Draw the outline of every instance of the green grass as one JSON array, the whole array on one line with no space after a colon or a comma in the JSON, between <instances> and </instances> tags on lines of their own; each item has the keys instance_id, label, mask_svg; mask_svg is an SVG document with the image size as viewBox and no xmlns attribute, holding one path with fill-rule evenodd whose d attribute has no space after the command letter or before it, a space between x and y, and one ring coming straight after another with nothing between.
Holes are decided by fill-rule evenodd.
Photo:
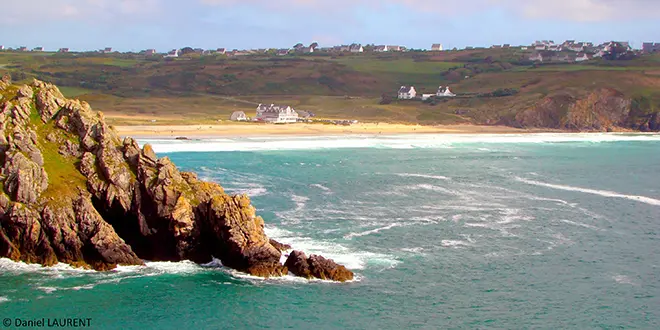
<instances>
[{"instance_id":1,"label":"green grass","mask_svg":"<svg viewBox=\"0 0 660 330\"><path fill-rule=\"evenodd\" d=\"M89 94L93 94L95 91L88 89L77 87L65 86L61 86L63 87L59 87L60 92L66 97L69 98L74 98L83 95Z\"/></svg>"},{"instance_id":2,"label":"green grass","mask_svg":"<svg viewBox=\"0 0 660 330\"><path fill-rule=\"evenodd\" d=\"M649 67L621 66L602 66L592 65L570 64L562 64L560 65L543 65L536 67L518 67L513 70L519 72L523 71L536 72L556 72L589 71L642 71L650 69Z\"/></svg>"},{"instance_id":3,"label":"green grass","mask_svg":"<svg viewBox=\"0 0 660 330\"><path fill-rule=\"evenodd\" d=\"M382 59L370 58L349 57L334 59L333 61L343 64L354 70L359 72L374 73L414 74L426 74L441 73L452 68L460 67L464 63L448 62L433 62L429 61L417 62L410 58L396 59Z\"/></svg>"}]
</instances>

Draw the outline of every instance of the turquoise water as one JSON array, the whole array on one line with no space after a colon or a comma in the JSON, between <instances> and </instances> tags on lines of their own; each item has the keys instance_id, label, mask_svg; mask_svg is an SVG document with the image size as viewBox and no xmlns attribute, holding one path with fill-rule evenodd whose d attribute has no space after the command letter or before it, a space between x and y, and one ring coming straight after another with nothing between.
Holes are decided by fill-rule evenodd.
<instances>
[{"instance_id":1,"label":"turquoise water","mask_svg":"<svg viewBox=\"0 0 660 330\"><path fill-rule=\"evenodd\" d=\"M305 251L322 254L346 265L358 275L355 282L343 284L293 279L259 280L212 265L197 266L191 263L148 263L148 267L123 267L112 273L82 272L60 265L51 269L0 260L0 318L91 317L93 327L110 329L147 327L174 328L341 328L389 329L410 328L660 328L660 138L612 138L546 139L524 138L492 142L456 139L447 143L433 138L398 139L376 138L369 141L333 138L193 141L154 141L156 151L171 158L183 170L195 171L203 178L219 182L231 193L248 193L267 224L268 235ZM237 150L243 151L165 152L187 150Z\"/></svg>"}]
</instances>

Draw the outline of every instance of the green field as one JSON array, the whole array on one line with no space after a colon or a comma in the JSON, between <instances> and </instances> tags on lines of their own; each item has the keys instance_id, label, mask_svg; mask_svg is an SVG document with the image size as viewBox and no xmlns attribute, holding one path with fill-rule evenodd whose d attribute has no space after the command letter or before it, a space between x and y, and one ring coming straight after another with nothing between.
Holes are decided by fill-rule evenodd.
<instances>
[{"instance_id":1,"label":"green field","mask_svg":"<svg viewBox=\"0 0 660 330\"><path fill-rule=\"evenodd\" d=\"M15 81L25 81L34 78L56 83L67 97L76 97L87 101L96 109L104 111L112 124L179 123L219 123L237 109L252 116L258 103L278 103L290 105L297 109L311 111L322 118L431 124L444 123L497 123L558 94L579 98L599 89L613 89L630 97L649 95L654 103L660 87L660 55L643 56L630 61L609 61L601 60L569 64L531 64L527 59L531 53L513 49L479 49L462 51L389 53L288 55L283 57L260 55L229 58L225 56L186 56L172 60L132 54L0 52L0 73L11 73ZM439 86L451 86L452 91L465 97L426 104L418 101L405 101L380 104L381 95L394 96L401 85L414 85L419 94L435 92ZM514 95L503 97L488 97L492 92L505 88L516 91Z\"/></svg>"}]
</instances>

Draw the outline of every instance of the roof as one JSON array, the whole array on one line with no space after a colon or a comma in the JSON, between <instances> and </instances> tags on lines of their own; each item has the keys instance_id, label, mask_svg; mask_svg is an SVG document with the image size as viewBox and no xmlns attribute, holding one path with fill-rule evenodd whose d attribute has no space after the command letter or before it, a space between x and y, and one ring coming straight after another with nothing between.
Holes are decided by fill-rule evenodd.
<instances>
[{"instance_id":1,"label":"roof","mask_svg":"<svg viewBox=\"0 0 660 330\"><path fill-rule=\"evenodd\" d=\"M432 48L437 48L442 47L442 44L434 44L433 43Z\"/></svg>"},{"instance_id":2,"label":"roof","mask_svg":"<svg viewBox=\"0 0 660 330\"><path fill-rule=\"evenodd\" d=\"M276 113L286 112L288 108L289 109L294 112L296 111L292 108L292 107L280 105L270 104L271 105L264 104L260 104L257 108L257 112Z\"/></svg>"},{"instance_id":3,"label":"roof","mask_svg":"<svg viewBox=\"0 0 660 330\"><path fill-rule=\"evenodd\" d=\"M398 93L409 93L413 87L413 86L408 87L406 86L401 86L401 87Z\"/></svg>"}]
</instances>

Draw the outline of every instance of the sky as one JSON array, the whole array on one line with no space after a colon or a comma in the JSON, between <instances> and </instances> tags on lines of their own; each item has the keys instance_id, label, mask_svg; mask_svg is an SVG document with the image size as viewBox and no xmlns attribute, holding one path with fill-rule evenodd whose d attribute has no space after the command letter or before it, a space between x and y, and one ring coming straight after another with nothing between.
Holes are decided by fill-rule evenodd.
<instances>
[{"instance_id":1,"label":"sky","mask_svg":"<svg viewBox=\"0 0 660 330\"><path fill-rule=\"evenodd\" d=\"M153 48L160 52L185 47L215 49L288 48L299 42L306 44L318 42L321 47L352 43L401 45L416 49L429 49L433 43L441 43L447 48L500 44L527 45L537 40L570 40L601 42L611 40L628 41L638 49L646 41L660 41L660 0L382 0L378 1L368 0L0 0L3 16L0 20L0 45L7 47L45 47L48 51L67 46L73 50L93 50L109 47L121 51L137 51Z\"/></svg>"}]
</instances>

